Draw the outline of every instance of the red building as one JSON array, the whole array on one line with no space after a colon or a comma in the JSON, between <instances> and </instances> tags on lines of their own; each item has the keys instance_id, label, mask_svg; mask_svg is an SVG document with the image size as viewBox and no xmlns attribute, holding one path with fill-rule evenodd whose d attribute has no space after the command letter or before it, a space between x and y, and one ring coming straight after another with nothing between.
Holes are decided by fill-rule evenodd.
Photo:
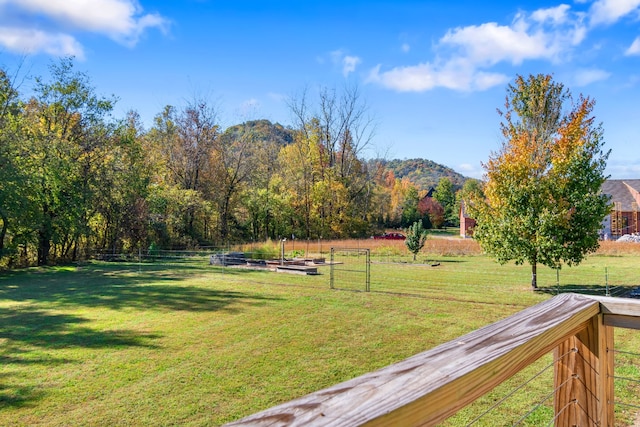
<instances>
[{"instance_id":1,"label":"red building","mask_svg":"<svg viewBox=\"0 0 640 427\"><path fill-rule=\"evenodd\" d=\"M465 202L461 200L460 213L460 233L461 237L473 237L473 230L476 225L476 221L472 218L467 215L466 211Z\"/></svg>"}]
</instances>

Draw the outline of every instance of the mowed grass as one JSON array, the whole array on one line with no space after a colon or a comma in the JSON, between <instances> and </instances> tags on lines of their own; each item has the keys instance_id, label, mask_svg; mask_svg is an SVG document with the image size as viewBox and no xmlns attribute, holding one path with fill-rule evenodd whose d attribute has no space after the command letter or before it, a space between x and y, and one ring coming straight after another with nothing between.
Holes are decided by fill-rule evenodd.
<instances>
[{"instance_id":1,"label":"mowed grass","mask_svg":"<svg viewBox=\"0 0 640 427\"><path fill-rule=\"evenodd\" d=\"M360 292L356 281L337 270L335 291L330 289L327 266L319 276L302 276L208 266L204 257L181 262L129 263L90 263L79 266L30 269L0 275L0 425L219 425L390 364L505 317L550 297L550 293L530 291L528 266L499 266L483 255L452 256L433 250L413 265L405 254L389 263L373 258L370 293ZM605 269L631 274L636 265L636 255L594 256L562 286L582 286ZM525 397L518 397L483 418L477 425L507 425L531 409L533 392L528 388ZM448 423L462 426L499 398L499 390ZM637 352L640 347L639 332L619 330L616 340L626 351ZM631 404L639 393L633 384L618 384L620 396ZM548 394L549 372L530 385L540 394ZM548 405L537 409L528 425L539 425L535 419L549 417ZM639 359L622 355L626 371L631 377ZM626 279L625 286L637 285L637 275ZM549 361L542 360L530 370L536 372ZM357 271L362 264L356 257L353 268ZM630 411L621 416L628 420L635 415Z\"/></svg>"}]
</instances>

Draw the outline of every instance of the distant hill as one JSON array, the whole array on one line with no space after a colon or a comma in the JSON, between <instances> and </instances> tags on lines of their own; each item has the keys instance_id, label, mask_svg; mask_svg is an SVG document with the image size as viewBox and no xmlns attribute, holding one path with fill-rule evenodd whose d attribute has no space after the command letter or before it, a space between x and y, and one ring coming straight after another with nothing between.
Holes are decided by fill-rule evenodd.
<instances>
[{"instance_id":1,"label":"distant hill","mask_svg":"<svg viewBox=\"0 0 640 427\"><path fill-rule=\"evenodd\" d=\"M441 177L448 177L456 190L462 188L463 184L468 178L448 167L425 159L415 158L417 159L408 159L381 160L387 170L391 170L397 178L402 178L406 177L421 190L427 190L431 187L436 187Z\"/></svg>"},{"instance_id":2,"label":"distant hill","mask_svg":"<svg viewBox=\"0 0 640 427\"><path fill-rule=\"evenodd\" d=\"M415 158L417 159L401 159L386 160L378 159L370 160L370 162L381 163L387 170L391 170L397 178L402 178L406 177L412 182L421 190L428 190L432 187L436 187L441 177L448 177L453 184L455 190L460 189L468 178L445 166L426 159ZM292 143L294 132L291 128L270 121L265 119L249 121L229 127L224 133L232 137L246 130L250 129L259 140L268 141L276 142L279 146L284 146Z\"/></svg>"},{"instance_id":3,"label":"distant hill","mask_svg":"<svg viewBox=\"0 0 640 427\"><path fill-rule=\"evenodd\" d=\"M278 144L282 146L287 145L293 142L293 131L278 123L273 123L265 119L249 121L242 124L235 125L228 128L225 133L229 135L236 135L244 131L250 130L259 140L276 142Z\"/></svg>"}]
</instances>

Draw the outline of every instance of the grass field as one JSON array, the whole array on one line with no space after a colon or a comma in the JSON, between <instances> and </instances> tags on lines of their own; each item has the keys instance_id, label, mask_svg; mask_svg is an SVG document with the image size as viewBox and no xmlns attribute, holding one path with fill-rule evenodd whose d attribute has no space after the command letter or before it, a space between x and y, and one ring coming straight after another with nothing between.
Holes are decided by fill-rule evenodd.
<instances>
[{"instance_id":1,"label":"grass field","mask_svg":"<svg viewBox=\"0 0 640 427\"><path fill-rule=\"evenodd\" d=\"M329 290L327 269L317 276L302 276L207 266L205 258L148 263L115 263L93 262L78 266L39 268L0 274L0 425L218 425L393 363L502 318L545 299L558 290L585 289L600 293L603 282L622 287L638 286L637 257L631 249L593 256L579 268L561 270L559 282L555 271L541 271L541 279L548 292L531 292L528 266L500 266L478 252L466 252L470 241L446 241L440 249L437 242L413 265L400 246L386 242L373 248L370 293L353 291L358 288L346 278L336 290ZM552 372L545 372L503 405L478 421L477 425L509 425L524 416L523 425L546 425L552 411L545 404L526 416L537 396L549 394ZM545 357L521 375L450 420L447 425L465 425L503 395L550 363ZM637 354L640 347L639 331L616 330L617 349ZM638 357L622 353L618 359L621 376L640 378ZM640 391L634 382L616 384L617 399L636 404ZM619 425L629 425L635 416L634 410L619 406ZM341 243L351 247L373 245L373 240Z\"/></svg>"}]
</instances>

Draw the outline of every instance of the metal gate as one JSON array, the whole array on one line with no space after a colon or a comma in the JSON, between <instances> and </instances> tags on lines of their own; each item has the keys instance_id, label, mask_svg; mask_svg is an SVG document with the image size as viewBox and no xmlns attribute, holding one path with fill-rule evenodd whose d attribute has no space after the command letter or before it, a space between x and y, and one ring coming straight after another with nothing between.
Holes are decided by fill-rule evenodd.
<instances>
[{"instance_id":1,"label":"metal gate","mask_svg":"<svg viewBox=\"0 0 640 427\"><path fill-rule=\"evenodd\" d=\"M330 258L330 285L331 289L355 290L363 290L366 292L370 292L370 249L332 248Z\"/></svg>"}]
</instances>

